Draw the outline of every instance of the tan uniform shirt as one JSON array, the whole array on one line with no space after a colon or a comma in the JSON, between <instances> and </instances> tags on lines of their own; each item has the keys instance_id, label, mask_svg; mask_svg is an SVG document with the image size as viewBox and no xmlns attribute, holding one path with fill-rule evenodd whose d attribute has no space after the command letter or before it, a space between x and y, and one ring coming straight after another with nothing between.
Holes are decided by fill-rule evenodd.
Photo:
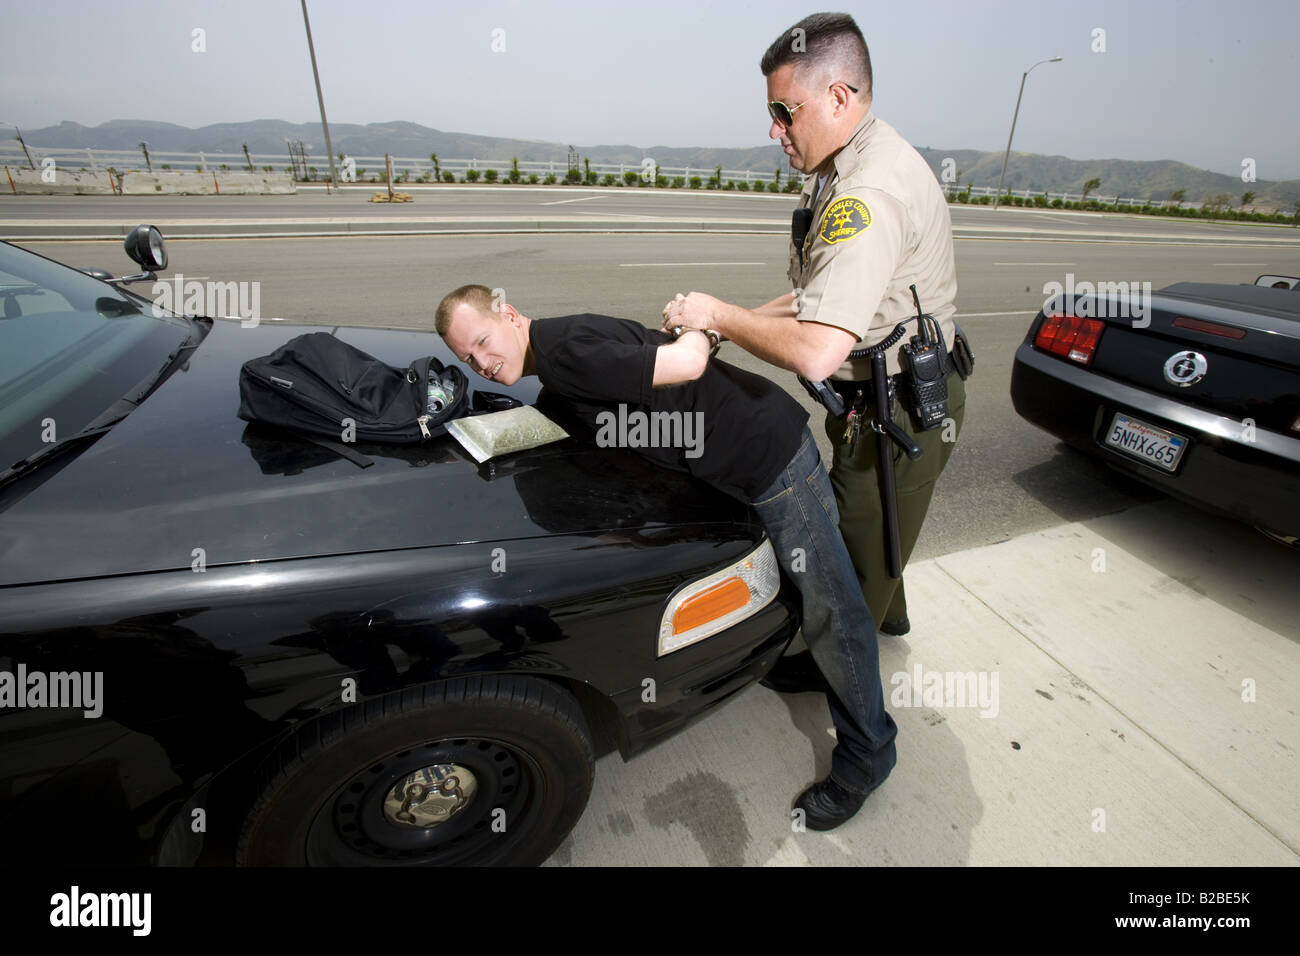
<instances>
[{"instance_id":1,"label":"tan uniform shirt","mask_svg":"<svg viewBox=\"0 0 1300 956\"><path fill-rule=\"evenodd\" d=\"M947 202L929 165L892 127L868 112L846 145L833 158L833 169L815 201L813 222L802 248L791 245L789 275L801 306L799 320L815 321L844 329L859 339L854 348L871 346L886 338L898 323L917 315L909 287L915 283L922 308L940 322L948 351L953 347L956 282L951 222ZM832 377L858 381L870 377L869 358L848 359ZM888 353L888 373L900 372L898 349L917 333L917 323L909 323L906 336ZM818 177L810 175L800 199L800 208L811 204Z\"/></svg>"}]
</instances>

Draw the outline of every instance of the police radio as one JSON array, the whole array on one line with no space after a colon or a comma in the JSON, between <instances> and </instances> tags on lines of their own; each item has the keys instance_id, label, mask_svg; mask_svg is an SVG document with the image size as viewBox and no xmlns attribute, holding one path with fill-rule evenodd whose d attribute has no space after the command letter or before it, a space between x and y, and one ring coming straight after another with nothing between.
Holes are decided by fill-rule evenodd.
<instances>
[{"instance_id":1,"label":"police radio","mask_svg":"<svg viewBox=\"0 0 1300 956\"><path fill-rule=\"evenodd\" d=\"M900 350L905 373L902 377L902 397L920 430L929 430L940 426L948 416L947 349L940 326L932 316L922 312L915 285L911 285L911 290L917 312L918 332Z\"/></svg>"}]
</instances>

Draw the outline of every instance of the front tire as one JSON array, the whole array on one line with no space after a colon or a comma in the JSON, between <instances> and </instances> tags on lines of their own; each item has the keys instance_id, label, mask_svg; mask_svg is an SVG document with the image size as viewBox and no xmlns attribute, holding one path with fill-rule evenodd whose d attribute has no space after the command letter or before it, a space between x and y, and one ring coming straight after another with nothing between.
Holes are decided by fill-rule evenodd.
<instances>
[{"instance_id":1,"label":"front tire","mask_svg":"<svg viewBox=\"0 0 1300 956\"><path fill-rule=\"evenodd\" d=\"M471 677L415 688L358 704L311 721L264 760L255 776L259 793L244 825L236 857L240 865L537 865L549 857L580 819L591 791L595 765L590 736L576 699L556 685L530 677Z\"/></svg>"}]
</instances>

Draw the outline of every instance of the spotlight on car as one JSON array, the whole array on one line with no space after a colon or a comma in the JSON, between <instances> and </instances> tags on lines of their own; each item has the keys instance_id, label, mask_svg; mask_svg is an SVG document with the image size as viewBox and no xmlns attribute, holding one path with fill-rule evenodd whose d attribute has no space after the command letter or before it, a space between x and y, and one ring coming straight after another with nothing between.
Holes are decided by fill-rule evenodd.
<instances>
[{"instance_id":1,"label":"spotlight on car","mask_svg":"<svg viewBox=\"0 0 1300 956\"><path fill-rule=\"evenodd\" d=\"M133 229L124 242L125 250L130 257L143 268L150 271L164 270L167 265L167 256L162 234L155 226L142 224Z\"/></svg>"}]
</instances>

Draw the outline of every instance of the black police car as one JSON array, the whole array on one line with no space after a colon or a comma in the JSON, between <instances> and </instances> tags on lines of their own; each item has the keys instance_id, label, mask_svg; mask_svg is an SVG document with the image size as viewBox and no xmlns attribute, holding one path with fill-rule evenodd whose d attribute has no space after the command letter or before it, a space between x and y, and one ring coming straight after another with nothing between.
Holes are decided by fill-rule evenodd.
<instances>
[{"instance_id":1,"label":"black police car","mask_svg":"<svg viewBox=\"0 0 1300 956\"><path fill-rule=\"evenodd\" d=\"M630 451L600 449L570 421L570 439L478 464L449 437L411 446L355 445L373 464L365 468L306 439L238 419L240 365L309 329L160 313L143 297L8 244L0 244L0 738L0 850L8 862L343 864L537 863L547 858L581 817L592 785L594 755L616 747L626 759L680 728L766 672L797 630L797 603L752 510L685 475L655 468ZM455 360L433 333L344 328L332 333L394 366L428 354ZM126 243L146 271L166 267L160 235L143 226ZM537 396L528 386L505 390L527 403Z\"/></svg>"},{"instance_id":2,"label":"black police car","mask_svg":"<svg viewBox=\"0 0 1300 956\"><path fill-rule=\"evenodd\" d=\"M1015 355L1010 394L1020 416L1117 469L1174 496L1250 523L1278 541L1294 546L1300 530L1300 279L1261 275L1254 286L1182 282L1142 297L1130 290L1092 289L1044 304Z\"/></svg>"}]
</instances>

